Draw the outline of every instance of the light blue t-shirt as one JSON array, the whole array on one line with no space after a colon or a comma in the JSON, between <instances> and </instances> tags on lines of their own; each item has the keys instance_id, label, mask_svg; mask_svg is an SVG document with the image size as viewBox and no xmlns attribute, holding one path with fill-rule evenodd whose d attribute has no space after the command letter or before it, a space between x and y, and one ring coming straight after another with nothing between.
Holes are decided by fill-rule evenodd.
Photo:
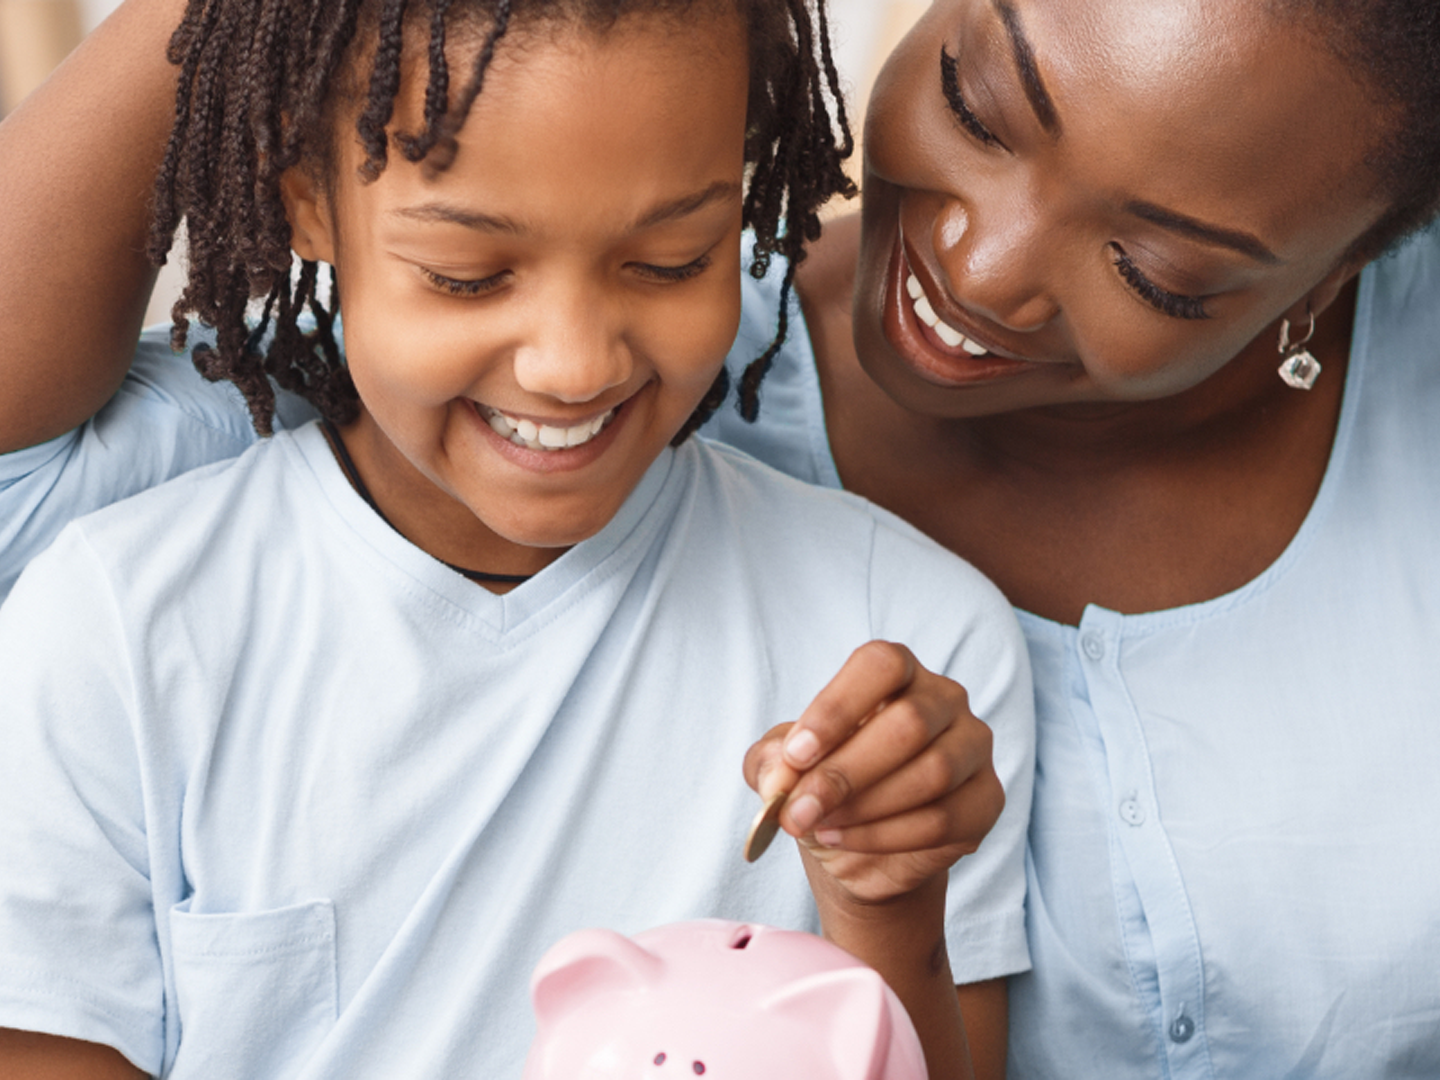
<instances>
[{"instance_id":1,"label":"light blue t-shirt","mask_svg":"<svg viewBox=\"0 0 1440 1080\"><path fill-rule=\"evenodd\" d=\"M196 372L188 355L171 354L168 327L147 330L138 344L130 370L116 394L90 421L61 437L27 449L0 455L0 603L27 563L50 544L67 522L199 466L236 457L257 440L242 394L230 383L209 383ZM275 429L292 428L315 417L314 409L297 396L278 390ZM209 332L197 327L191 332L192 344L214 340Z\"/></svg>"},{"instance_id":2,"label":"light blue t-shirt","mask_svg":"<svg viewBox=\"0 0 1440 1080\"><path fill-rule=\"evenodd\" d=\"M1304 525L1279 560L1247 586L1206 603L1131 617L1091 605L1077 628L1020 613L1031 652L1037 696L1037 775L1030 833L1027 923L1034 970L1010 981L1010 1076L1029 1079L1440 1077L1440 568L1440 232L1430 232L1363 273L1342 413L1327 473ZM800 320L763 388L759 423L751 428L727 408L706 430L808 481L838 487L810 344ZM745 328L731 360L737 373L772 334L779 269L765 283L746 285Z\"/></svg>"},{"instance_id":3,"label":"light blue t-shirt","mask_svg":"<svg viewBox=\"0 0 1440 1080\"><path fill-rule=\"evenodd\" d=\"M794 843L782 842L753 867L740 860L741 843L759 803L740 774L745 749L773 724L794 719L859 644L876 637L907 642L924 663L965 683L975 711L994 727L996 765L1009 796L999 827L952 871L947 939L957 980L979 980L1025 969L1023 837L1033 774L1033 699L1023 638L1005 601L980 574L891 516L854 497L797 483L733 450L694 442L662 455L609 526L503 597L472 584L393 532L351 489L314 424L74 522L25 570L0 618L0 1025L112 1044L143 1070L171 1077L516 1077L532 1031L526 981L545 948L575 928L600 925L626 932L705 915L814 929L815 913Z\"/></svg>"}]
</instances>

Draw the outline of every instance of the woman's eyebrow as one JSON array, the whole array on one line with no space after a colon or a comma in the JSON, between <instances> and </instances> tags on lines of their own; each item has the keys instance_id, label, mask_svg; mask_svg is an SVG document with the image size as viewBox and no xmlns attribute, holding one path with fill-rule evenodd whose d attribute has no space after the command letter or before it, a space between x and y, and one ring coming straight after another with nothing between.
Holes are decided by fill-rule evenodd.
<instances>
[{"instance_id":1,"label":"woman's eyebrow","mask_svg":"<svg viewBox=\"0 0 1440 1080\"><path fill-rule=\"evenodd\" d=\"M1015 62L1024 92L1042 128L1055 139L1060 136L1062 128L1052 100L1038 70L1033 49L1024 32L1018 13L1008 0L992 0L993 7L999 15L1008 34Z\"/></svg>"},{"instance_id":2,"label":"woman's eyebrow","mask_svg":"<svg viewBox=\"0 0 1440 1080\"><path fill-rule=\"evenodd\" d=\"M1280 263L1281 259L1252 234L1206 223L1144 201L1135 200L1126 204L1125 209L1130 214L1170 231L1216 246L1234 250L1258 262L1272 265Z\"/></svg>"}]
</instances>

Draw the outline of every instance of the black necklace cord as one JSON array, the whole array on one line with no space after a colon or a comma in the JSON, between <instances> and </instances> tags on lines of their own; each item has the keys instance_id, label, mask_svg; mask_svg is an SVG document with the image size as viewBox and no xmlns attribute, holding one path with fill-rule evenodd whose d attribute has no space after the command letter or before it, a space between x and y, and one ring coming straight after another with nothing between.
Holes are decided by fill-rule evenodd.
<instances>
[{"instance_id":1,"label":"black necklace cord","mask_svg":"<svg viewBox=\"0 0 1440 1080\"><path fill-rule=\"evenodd\" d=\"M386 516L380 508L362 479L336 425L326 417L321 422L326 437L347 479L360 497L380 518L383 522L399 535L403 535ZM497 574L465 568L439 560L451 570L476 583L517 585L529 581L533 575Z\"/></svg>"}]
</instances>

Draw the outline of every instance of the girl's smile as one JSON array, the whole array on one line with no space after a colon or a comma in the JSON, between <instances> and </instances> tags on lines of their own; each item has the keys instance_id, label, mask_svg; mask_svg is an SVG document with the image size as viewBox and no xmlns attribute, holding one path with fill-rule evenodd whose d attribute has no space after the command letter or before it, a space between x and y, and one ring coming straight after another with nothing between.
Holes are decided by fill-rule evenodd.
<instances>
[{"instance_id":1,"label":"girl's smile","mask_svg":"<svg viewBox=\"0 0 1440 1080\"><path fill-rule=\"evenodd\" d=\"M363 151L345 139L329 187L297 173L286 179L297 251L335 264L344 310L347 363L364 407L343 435L360 472L387 518L410 540L445 562L495 573L532 573L607 524L713 385L737 329L748 63L745 24L735 11L716 8L699 53L695 26L660 15L631 15L603 32L544 24L511 31L460 134L454 163L439 173L391 152L386 169L370 184L355 179ZM392 131L415 131L423 113L424 65L418 55L406 67Z\"/></svg>"}]
</instances>

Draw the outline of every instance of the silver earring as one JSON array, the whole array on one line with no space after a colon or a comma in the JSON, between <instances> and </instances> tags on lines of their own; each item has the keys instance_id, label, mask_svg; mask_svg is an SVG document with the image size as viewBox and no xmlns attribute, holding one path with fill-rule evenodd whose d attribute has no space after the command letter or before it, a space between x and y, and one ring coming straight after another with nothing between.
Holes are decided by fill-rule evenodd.
<instances>
[{"instance_id":1,"label":"silver earring","mask_svg":"<svg viewBox=\"0 0 1440 1080\"><path fill-rule=\"evenodd\" d=\"M1303 339L1292 343L1290 339L1290 322L1282 319L1279 341L1279 349L1282 359L1278 372L1282 380L1292 388L1308 390L1313 386L1321 371L1321 364L1305 346L1315 333L1315 315L1307 310L1309 317L1309 326Z\"/></svg>"}]
</instances>

